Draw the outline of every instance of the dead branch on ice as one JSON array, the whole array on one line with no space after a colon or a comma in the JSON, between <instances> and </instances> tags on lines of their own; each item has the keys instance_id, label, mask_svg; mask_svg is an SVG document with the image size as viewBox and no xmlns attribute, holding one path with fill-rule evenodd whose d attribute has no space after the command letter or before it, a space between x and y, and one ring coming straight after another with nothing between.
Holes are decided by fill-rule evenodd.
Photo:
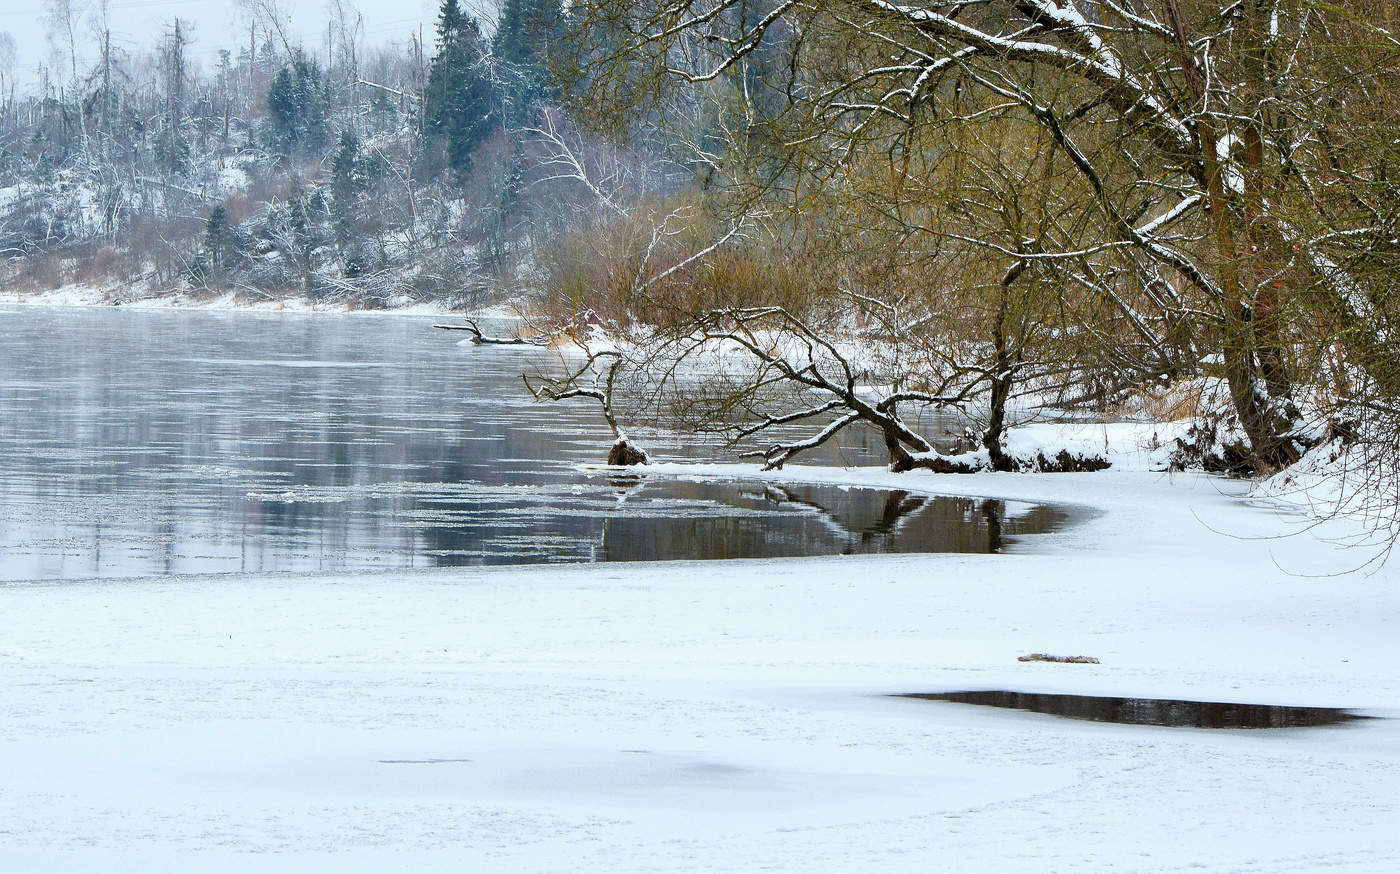
<instances>
[{"instance_id":1,"label":"dead branch on ice","mask_svg":"<svg viewBox=\"0 0 1400 874\"><path fill-rule=\"evenodd\" d=\"M1037 652L1017 657L1019 662L1044 662L1066 664L1100 664L1100 660L1095 657L1079 655L1075 656L1062 656Z\"/></svg>"},{"instance_id":2,"label":"dead branch on ice","mask_svg":"<svg viewBox=\"0 0 1400 874\"><path fill-rule=\"evenodd\" d=\"M537 347L548 345L549 337L525 338L517 336L506 338L485 335L474 320L466 319L466 324L461 325L436 324L432 327L440 329L467 331L472 334L471 341L475 344L486 345L528 346Z\"/></svg>"}]
</instances>

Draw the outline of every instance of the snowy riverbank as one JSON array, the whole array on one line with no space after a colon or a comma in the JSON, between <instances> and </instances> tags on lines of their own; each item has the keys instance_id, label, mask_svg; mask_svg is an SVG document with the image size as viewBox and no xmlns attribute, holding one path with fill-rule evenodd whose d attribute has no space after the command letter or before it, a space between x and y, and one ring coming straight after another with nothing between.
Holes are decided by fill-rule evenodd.
<instances>
[{"instance_id":1,"label":"snowy riverbank","mask_svg":"<svg viewBox=\"0 0 1400 874\"><path fill-rule=\"evenodd\" d=\"M1242 483L1124 469L1092 474L947 476L797 468L780 477L1073 503L1091 510L1074 529L1036 539L1036 554L843 557L795 560L515 568L353 576L230 576L0 585L0 666L8 680L0 722L0 871L286 871L749 871L1388 871L1400 866L1399 570L1348 574L1367 557L1326 541L1352 532L1344 522L1322 525L1242 501ZM883 696L960 689L998 689L1348 707L1387 718L1316 730L1223 731L1122 726ZM1017 662L1031 651L1099 657L1100 666ZM684 467L657 473L735 475L738 469Z\"/></svg>"},{"instance_id":2,"label":"snowy riverbank","mask_svg":"<svg viewBox=\"0 0 1400 874\"><path fill-rule=\"evenodd\" d=\"M282 298L272 297L258 299L232 292L214 293L200 293L192 291L147 291L137 288L101 288L89 285L70 285L46 291L28 292L0 290L0 306L82 307L120 306L135 309L186 309L283 313L391 313L401 315L442 315L453 311L449 306L434 302L419 302L406 297L391 302L387 308L366 309L343 299L311 300L299 295ZM501 308L504 313L511 312L509 308Z\"/></svg>"}]
</instances>

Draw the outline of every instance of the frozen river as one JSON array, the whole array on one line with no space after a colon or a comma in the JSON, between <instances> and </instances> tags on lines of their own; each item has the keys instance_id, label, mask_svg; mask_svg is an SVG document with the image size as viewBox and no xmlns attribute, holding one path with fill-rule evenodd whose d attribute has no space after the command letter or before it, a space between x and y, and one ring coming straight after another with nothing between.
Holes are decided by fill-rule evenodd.
<instances>
[{"instance_id":1,"label":"frozen river","mask_svg":"<svg viewBox=\"0 0 1400 874\"><path fill-rule=\"evenodd\" d=\"M1064 519L1055 509L1002 502L807 485L783 488L626 475L585 467L602 460L611 439L591 404L533 404L518 376L541 351L468 347L422 318L384 315L303 315L33 307L0 310L0 579L86 578L196 573L353 570L534 562L756 557L873 552L982 552L999 550L1010 536L1048 530ZM643 439L659 458L724 458L722 446L696 437L652 432ZM876 464L880 455L857 434L821 461Z\"/></svg>"},{"instance_id":2,"label":"frozen river","mask_svg":"<svg viewBox=\"0 0 1400 874\"><path fill-rule=\"evenodd\" d=\"M1309 520L1246 501L1246 482L1147 469L1140 441L1097 430L1116 465L1099 473L958 477L821 466L788 468L784 481L749 482L752 464L624 476L593 468L609 442L589 407L534 406L518 386L522 350L465 348L423 319L389 316L281 316L31 308L0 314L0 569L7 577L60 582L0 582L0 872L379 872L928 872L1392 872L1400 869L1400 694L1396 563L1360 573L1350 520ZM906 554L603 565L581 560L906 550ZM1000 550L1001 537L1060 518L1046 507L1073 503L1077 524ZM687 436L640 434L660 456L717 451ZM430 568L514 561L574 564Z\"/></svg>"}]
</instances>

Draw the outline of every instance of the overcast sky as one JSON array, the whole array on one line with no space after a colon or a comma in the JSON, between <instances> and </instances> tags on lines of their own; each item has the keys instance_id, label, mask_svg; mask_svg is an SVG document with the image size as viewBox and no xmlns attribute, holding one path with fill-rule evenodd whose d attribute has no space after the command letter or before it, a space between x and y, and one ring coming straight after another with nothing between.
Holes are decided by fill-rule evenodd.
<instances>
[{"instance_id":1,"label":"overcast sky","mask_svg":"<svg viewBox=\"0 0 1400 874\"><path fill-rule=\"evenodd\" d=\"M176 16L193 27L193 55L208 69L220 48L235 49L247 42L247 18L241 13L235 0L111 0L109 5L114 43L129 48L149 48ZM53 0L0 0L0 31L13 35L19 51L14 73L22 89L35 83L34 69L51 58L44 11ZM342 0L347 9L353 7L363 16L365 41L369 45L391 41L404 42L421 24L429 41L440 0ZM324 47L327 16L327 0L279 0L282 6L292 9L294 29L309 47ZM95 4L92 0L69 0L83 23L76 35L80 45L96 46L92 28L86 23ZM460 0L464 9L486 19L494 18L495 0Z\"/></svg>"}]
</instances>

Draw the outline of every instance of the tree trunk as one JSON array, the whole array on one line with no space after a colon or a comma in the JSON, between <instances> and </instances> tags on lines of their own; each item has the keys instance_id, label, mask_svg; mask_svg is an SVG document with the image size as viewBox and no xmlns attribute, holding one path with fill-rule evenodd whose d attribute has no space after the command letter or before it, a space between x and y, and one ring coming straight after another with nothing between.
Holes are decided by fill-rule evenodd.
<instances>
[{"instance_id":1,"label":"tree trunk","mask_svg":"<svg viewBox=\"0 0 1400 874\"><path fill-rule=\"evenodd\" d=\"M1015 459L1004 451L1003 440L1005 431L1006 405L1013 388L1017 355L1011 350L1007 335L1010 312L1010 287L1029 266L1027 261L1019 261L1007 270L999 285L998 309L992 325L993 348L993 372L988 423L981 442L989 454L992 470L1010 472L1019 469Z\"/></svg>"},{"instance_id":2,"label":"tree trunk","mask_svg":"<svg viewBox=\"0 0 1400 874\"><path fill-rule=\"evenodd\" d=\"M1224 175L1234 152L1224 132L1217 130L1210 112L1197 115L1196 136L1211 223L1211 237L1218 260L1223 334L1221 350L1233 404L1241 425L1250 442L1253 468L1262 473L1296 462L1300 454L1290 434L1296 424L1285 411L1296 412L1289 398L1291 391L1283 371L1276 296L1267 287L1261 300L1254 280L1260 275L1256 264L1247 286L1240 268L1241 241L1248 246L1250 256L1259 257L1258 246L1250 244L1253 229L1249 218L1262 214L1262 143L1255 119L1244 123L1239 173L1244 191L1227 192ZM1205 81L1196 63L1178 0L1168 0L1165 7L1178 43L1179 59L1195 99L1204 106L1207 100ZM1253 10L1252 0L1243 4ZM1263 39L1257 32L1251 38Z\"/></svg>"}]
</instances>

